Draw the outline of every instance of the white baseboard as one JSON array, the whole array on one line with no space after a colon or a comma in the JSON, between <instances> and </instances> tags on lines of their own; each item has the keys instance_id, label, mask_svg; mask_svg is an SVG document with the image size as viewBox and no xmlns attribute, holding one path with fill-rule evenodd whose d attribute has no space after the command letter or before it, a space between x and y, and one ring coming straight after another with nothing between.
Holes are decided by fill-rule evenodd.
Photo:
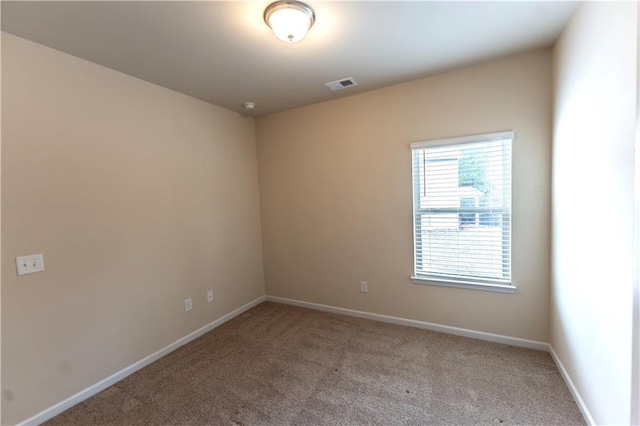
<instances>
[{"instance_id":1,"label":"white baseboard","mask_svg":"<svg viewBox=\"0 0 640 426\"><path fill-rule=\"evenodd\" d=\"M93 385L77 393L53 406L18 424L18 426L25 426L38 425L48 420L105 389L182 346L190 342L259 304L266 300L266 296L261 296L253 301L192 332L154 353L138 361Z\"/></svg>"},{"instance_id":2,"label":"white baseboard","mask_svg":"<svg viewBox=\"0 0 640 426\"><path fill-rule=\"evenodd\" d=\"M548 343L495 334L432 323L396 317L353 310L297 300L271 296L266 296L266 300L286 304L356 317L407 326L418 328L482 340L515 346L539 350L548 351L549 347Z\"/></svg>"},{"instance_id":3,"label":"white baseboard","mask_svg":"<svg viewBox=\"0 0 640 426\"><path fill-rule=\"evenodd\" d=\"M595 426L596 424L590 412L567 371L551 344L550 343L548 349L556 365L568 388L586 423L590 426Z\"/></svg>"},{"instance_id":4,"label":"white baseboard","mask_svg":"<svg viewBox=\"0 0 640 426\"><path fill-rule=\"evenodd\" d=\"M455 327L348 309L272 296L261 296L253 301L192 332L154 353L64 400L24 421L20 422L17 426L25 426L38 425L96 394L164 356L243 313L264 301L269 301L367 319L424 329L515 346L551 352L550 353L571 393L587 424L591 426L596 425L582 398L561 361L552 347L548 343Z\"/></svg>"},{"instance_id":5,"label":"white baseboard","mask_svg":"<svg viewBox=\"0 0 640 426\"><path fill-rule=\"evenodd\" d=\"M419 328L482 340L549 352L567 386L587 425L592 426L596 424L591 414L565 368L551 345L548 343L477 331L473 330L425 322L390 316L365 312L308 302L272 296L266 296L267 301L286 304L328 312L342 314L355 317L391 323Z\"/></svg>"}]
</instances>

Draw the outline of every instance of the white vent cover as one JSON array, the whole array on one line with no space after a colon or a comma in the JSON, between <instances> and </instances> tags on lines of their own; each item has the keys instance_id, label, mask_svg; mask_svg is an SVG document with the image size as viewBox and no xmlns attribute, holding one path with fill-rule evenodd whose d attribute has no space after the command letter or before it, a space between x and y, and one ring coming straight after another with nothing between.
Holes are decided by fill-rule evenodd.
<instances>
[{"instance_id":1,"label":"white vent cover","mask_svg":"<svg viewBox=\"0 0 640 426\"><path fill-rule=\"evenodd\" d=\"M349 77L349 78L342 79L326 83L325 84L330 90L335 91L341 90L350 87L355 86L358 84L353 78Z\"/></svg>"}]
</instances>

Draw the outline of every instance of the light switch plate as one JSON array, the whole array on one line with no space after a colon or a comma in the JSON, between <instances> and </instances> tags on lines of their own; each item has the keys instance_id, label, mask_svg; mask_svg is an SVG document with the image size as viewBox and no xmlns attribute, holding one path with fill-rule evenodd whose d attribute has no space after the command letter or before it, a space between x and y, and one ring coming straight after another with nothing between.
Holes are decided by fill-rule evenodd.
<instances>
[{"instance_id":1,"label":"light switch plate","mask_svg":"<svg viewBox=\"0 0 640 426\"><path fill-rule=\"evenodd\" d=\"M16 267L18 276L40 272L44 271L44 265L43 258L42 254L36 254L34 255L16 257Z\"/></svg>"}]
</instances>

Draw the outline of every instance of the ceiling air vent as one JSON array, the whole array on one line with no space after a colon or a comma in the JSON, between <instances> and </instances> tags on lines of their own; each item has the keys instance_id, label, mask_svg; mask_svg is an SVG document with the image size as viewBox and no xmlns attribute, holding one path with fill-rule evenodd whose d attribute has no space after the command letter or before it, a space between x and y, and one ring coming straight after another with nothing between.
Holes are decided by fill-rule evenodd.
<instances>
[{"instance_id":1,"label":"ceiling air vent","mask_svg":"<svg viewBox=\"0 0 640 426\"><path fill-rule=\"evenodd\" d=\"M349 78L338 80L331 82L325 83L325 87L326 85L330 90L335 91L341 90L358 84L353 78L349 77Z\"/></svg>"}]
</instances>

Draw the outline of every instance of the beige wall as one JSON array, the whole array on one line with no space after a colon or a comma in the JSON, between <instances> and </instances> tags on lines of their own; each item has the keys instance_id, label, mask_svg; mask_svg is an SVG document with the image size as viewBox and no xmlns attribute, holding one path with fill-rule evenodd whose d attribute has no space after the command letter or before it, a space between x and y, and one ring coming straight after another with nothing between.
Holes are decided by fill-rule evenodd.
<instances>
[{"instance_id":1,"label":"beige wall","mask_svg":"<svg viewBox=\"0 0 640 426\"><path fill-rule=\"evenodd\" d=\"M638 45L638 6L636 2L587 2L580 7L563 33L554 50L553 224L553 255L551 329L551 343L572 379L594 421L598 424L629 424L631 407L632 273L638 255L633 253L634 165Z\"/></svg>"},{"instance_id":2,"label":"beige wall","mask_svg":"<svg viewBox=\"0 0 640 426\"><path fill-rule=\"evenodd\" d=\"M548 341L551 99L551 55L548 49L492 62L374 91L259 118L256 122L264 256L267 293L271 295L541 341ZM412 225L411 142L513 129L517 135L513 151L513 280L518 289L514 295L412 284ZM359 290L360 280L368 281L370 291L363 295Z\"/></svg>"},{"instance_id":3,"label":"beige wall","mask_svg":"<svg viewBox=\"0 0 640 426\"><path fill-rule=\"evenodd\" d=\"M202 326L264 294L254 120L25 40L3 33L2 48L2 424L11 424L25 419L158 350ZM46 272L17 278L14 257L43 252ZM193 297L194 310L185 314L182 300ZM207 305L205 291L213 288L216 301Z\"/></svg>"}]
</instances>

